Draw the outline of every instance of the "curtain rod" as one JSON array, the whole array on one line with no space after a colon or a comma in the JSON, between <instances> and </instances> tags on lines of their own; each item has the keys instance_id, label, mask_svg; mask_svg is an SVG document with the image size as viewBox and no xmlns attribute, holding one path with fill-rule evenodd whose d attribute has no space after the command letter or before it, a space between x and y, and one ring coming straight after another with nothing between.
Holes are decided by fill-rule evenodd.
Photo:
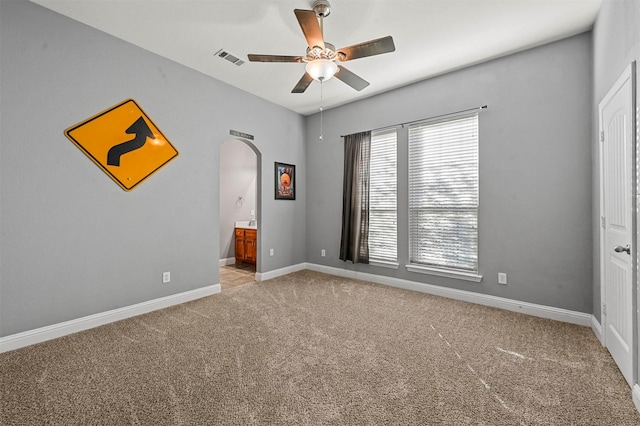
<instances>
[{"instance_id":1,"label":"curtain rod","mask_svg":"<svg viewBox=\"0 0 640 426\"><path fill-rule=\"evenodd\" d=\"M407 122L399 123L369 130L371 131L375 131L399 126L403 127L406 125L434 119L441 118L449 116L461 114L467 112L478 110L479 112L489 107L486 105L482 105L484 106L477 107L439 115L421 119ZM348 135L339 135L343 138Z\"/></svg>"}]
</instances>

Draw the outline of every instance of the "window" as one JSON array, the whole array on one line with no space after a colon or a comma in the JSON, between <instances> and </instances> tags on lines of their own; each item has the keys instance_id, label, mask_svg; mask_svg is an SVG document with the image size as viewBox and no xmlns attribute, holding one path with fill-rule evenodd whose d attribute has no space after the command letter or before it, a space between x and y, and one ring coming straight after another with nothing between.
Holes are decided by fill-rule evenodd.
<instances>
[{"instance_id":1,"label":"window","mask_svg":"<svg viewBox=\"0 0 640 426\"><path fill-rule=\"evenodd\" d=\"M397 137L395 129L386 129L372 132L371 137L370 157L369 220L369 256L372 261L397 262Z\"/></svg>"},{"instance_id":2,"label":"window","mask_svg":"<svg viewBox=\"0 0 640 426\"><path fill-rule=\"evenodd\" d=\"M410 264L478 273L478 194L479 190L478 175L478 115L473 115L415 124L409 127L409 238Z\"/></svg>"}]
</instances>

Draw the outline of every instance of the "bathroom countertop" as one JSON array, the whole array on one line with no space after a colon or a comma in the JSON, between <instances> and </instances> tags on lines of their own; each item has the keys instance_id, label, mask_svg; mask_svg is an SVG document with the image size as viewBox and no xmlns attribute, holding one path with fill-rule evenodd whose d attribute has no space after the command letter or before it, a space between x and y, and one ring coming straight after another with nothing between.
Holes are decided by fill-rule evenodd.
<instances>
[{"instance_id":1,"label":"bathroom countertop","mask_svg":"<svg viewBox=\"0 0 640 426\"><path fill-rule=\"evenodd\" d=\"M250 221L236 221L235 223L235 227L237 228L256 229L257 229L257 225L249 225Z\"/></svg>"}]
</instances>

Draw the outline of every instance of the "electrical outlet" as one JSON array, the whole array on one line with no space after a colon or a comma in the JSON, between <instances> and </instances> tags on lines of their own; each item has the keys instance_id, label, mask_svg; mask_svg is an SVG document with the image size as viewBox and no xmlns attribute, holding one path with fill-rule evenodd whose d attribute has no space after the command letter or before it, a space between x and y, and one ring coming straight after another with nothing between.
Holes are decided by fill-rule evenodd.
<instances>
[{"instance_id":1,"label":"electrical outlet","mask_svg":"<svg viewBox=\"0 0 640 426\"><path fill-rule=\"evenodd\" d=\"M171 279L170 272L163 272L162 279L163 284L170 283Z\"/></svg>"},{"instance_id":2,"label":"electrical outlet","mask_svg":"<svg viewBox=\"0 0 640 426\"><path fill-rule=\"evenodd\" d=\"M274 256L274 250L272 247L269 251L269 255L272 256Z\"/></svg>"},{"instance_id":3,"label":"electrical outlet","mask_svg":"<svg viewBox=\"0 0 640 426\"><path fill-rule=\"evenodd\" d=\"M326 251L325 249L321 249L321 256L324 257L326 256Z\"/></svg>"},{"instance_id":4,"label":"electrical outlet","mask_svg":"<svg viewBox=\"0 0 640 426\"><path fill-rule=\"evenodd\" d=\"M507 274L505 273L498 273L498 283L503 285L507 285Z\"/></svg>"}]
</instances>

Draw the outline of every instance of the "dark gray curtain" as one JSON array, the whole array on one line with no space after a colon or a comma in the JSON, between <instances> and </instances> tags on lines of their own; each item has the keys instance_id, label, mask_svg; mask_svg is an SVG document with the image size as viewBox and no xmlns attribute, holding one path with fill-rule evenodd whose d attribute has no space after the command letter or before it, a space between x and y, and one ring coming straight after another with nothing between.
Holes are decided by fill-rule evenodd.
<instances>
[{"instance_id":1,"label":"dark gray curtain","mask_svg":"<svg viewBox=\"0 0 640 426\"><path fill-rule=\"evenodd\" d=\"M369 180L371 131L344 136L344 163L343 196L342 233L341 242L340 259L344 261L351 261L355 263L369 263L368 237L369 229Z\"/></svg>"}]
</instances>

